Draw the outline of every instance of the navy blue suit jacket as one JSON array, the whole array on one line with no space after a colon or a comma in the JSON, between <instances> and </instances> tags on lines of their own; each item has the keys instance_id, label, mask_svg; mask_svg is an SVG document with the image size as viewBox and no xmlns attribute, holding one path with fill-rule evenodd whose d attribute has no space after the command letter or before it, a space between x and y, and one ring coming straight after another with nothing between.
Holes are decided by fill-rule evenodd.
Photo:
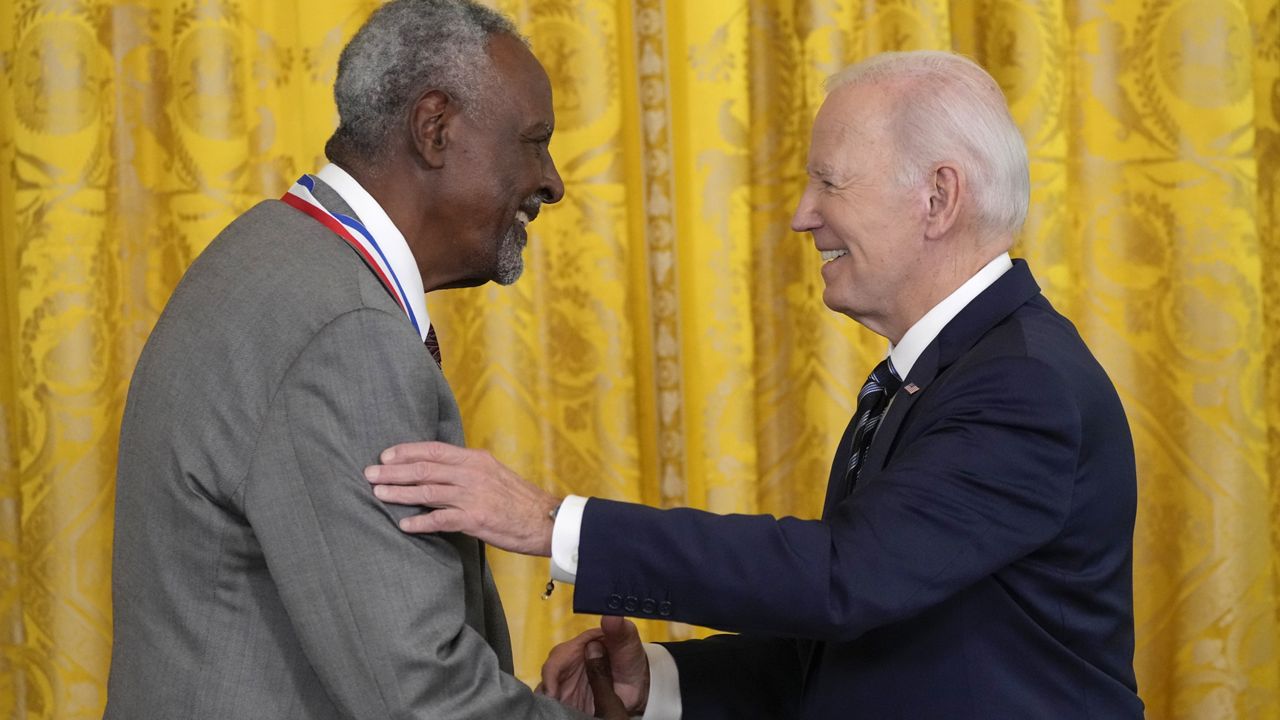
<instances>
[{"instance_id":1,"label":"navy blue suit jacket","mask_svg":"<svg viewBox=\"0 0 1280 720\"><path fill-rule=\"evenodd\" d=\"M1043 298L1024 261L1016 265L962 310L921 354L908 376L888 410L855 487L845 476L850 431L840 440L821 521L659 509L592 498L583 515L574 610L677 620L740 633L668 645L678 664L685 718L1137 718L1143 716L1133 671L1132 536L1136 505L1135 465L1130 431L1115 389L1072 325Z\"/></svg>"}]
</instances>

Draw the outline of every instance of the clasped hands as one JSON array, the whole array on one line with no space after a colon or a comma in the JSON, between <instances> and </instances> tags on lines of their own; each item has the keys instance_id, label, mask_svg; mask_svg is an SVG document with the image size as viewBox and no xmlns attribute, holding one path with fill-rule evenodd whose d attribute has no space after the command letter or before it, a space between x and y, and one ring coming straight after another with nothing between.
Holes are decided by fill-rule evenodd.
<instances>
[{"instance_id":1,"label":"clasped hands","mask_svg":"<svg viewBox=\"0 0 1280 720\"><path fill-rule=\"evenodd\" d=\"M375 496L387 503L426 506L432 510L400 520L401 530L412 533L460 532L475 537L493 546L516 553L550 557L553 523L551 511L560 505L560 499L525 480L496 460L490 453L437 442L419 442L393 446L380 455L382 464L365 469L366 479L373 484ZM634 623L619 617L603 617L599 626L553 648L544 665L538 691L582 712L614 720L644 713L650 680L648 660Z\"/></svg>"},{"instance_id":2,"label":"clasped hands","mask_svg":"<svg viewBox=\"0 0 1280 720\"><path fill-rule=\"evenodd\" d=\"M601 625L553 648L542 668L542 680L536 691L554 698L564 704L586 713L613 720L643 714L648 699L650 675L647 656L634 624L626 618L607 616L601 618Z\"/></svg>"}]
</instances>

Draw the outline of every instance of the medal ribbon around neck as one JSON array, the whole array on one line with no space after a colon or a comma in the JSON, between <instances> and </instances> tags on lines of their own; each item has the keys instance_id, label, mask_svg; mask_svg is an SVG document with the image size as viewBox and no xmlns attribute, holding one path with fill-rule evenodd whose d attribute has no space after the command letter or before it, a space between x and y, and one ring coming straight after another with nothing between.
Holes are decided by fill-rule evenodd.
<instances>
[{"instance_id":1,"label":"medal ribbon around neck","mask_svg":"<svg viewBox=\"0 0 1280 720\"><path fill-rule=\"evenodd\" d=\"M314 196L315 178L309 174L305 174L281 197L282 201L316 220L346 241L364 260L404 311L415 329L421 334L420 326L401 284L385 255L371 234L360 221L353 217L339 213L334 213L322 206Z\"/></svg>"}]
</instances>

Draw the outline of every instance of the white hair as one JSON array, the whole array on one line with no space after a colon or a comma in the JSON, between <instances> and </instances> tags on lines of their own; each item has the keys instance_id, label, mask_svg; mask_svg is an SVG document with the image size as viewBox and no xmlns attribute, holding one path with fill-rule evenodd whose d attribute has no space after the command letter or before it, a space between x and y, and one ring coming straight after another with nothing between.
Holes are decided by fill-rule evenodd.
<instances>
[{"instance_id":1,"label":"white hair","mask_svg":"<svg viewBox=\"0 0 1280 720\"><path fill-rule=\"evenodd\" d=\"M973 189L978 224L989 231L1016 235L1027 215L1030 186L1027 153L1024 141L1012 118L1003 93L991 75L969 58L948 51L885 52L846 68L827 80L829 94L844 86L895 83L903 90L893 100L892 130L899 160L895 180L904 187L916 187L937 162L950 161L959 164Z\"/></svg>"}]
</instances>

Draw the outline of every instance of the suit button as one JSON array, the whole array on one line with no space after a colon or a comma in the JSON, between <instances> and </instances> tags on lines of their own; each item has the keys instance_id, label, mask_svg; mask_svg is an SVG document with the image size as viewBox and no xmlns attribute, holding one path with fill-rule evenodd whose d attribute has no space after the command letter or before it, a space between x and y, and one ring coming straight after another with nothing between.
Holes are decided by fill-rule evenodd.
<instances>
[{"instance_id":1,"label":"suit button","mask_svg":"<svg viewBox=\"0 0 1280 720\"><path fill-rule=\"evenodd\" d=\"M620 595L616 594L609 595L606 605L609 610L616 610L620 608L622 604L622 599Z\"/></svg>"},{"instance_id":2,"label":"suit button","mask_svg":"<svg viewBox=\"0 0 1280 720\"><path fill-rule=\"evenodd\" d=\"M623 607L626 612L630 613L635 612L638 608L638 599L634 596L628 596L626 598Z\"/></svg>"},{"instance_id":3,"label":"suit button","mask_svg":"<svg viewBox=\"0 0 1280 720\"><path fill-rule=\"evenodd\" d=\"M657 602L650 598L645 598L642 603L642 611L644 614L653 615L657 608Z\"/></svg>"},{"instance_id":4,"label":"suit button","mask_svg":"<svg viewBox=\"0 0 1280 720\"><path fill-rule=\"evenodd\" d=\"M664 601L660 603L658 610L658 614L663 617L667 617L671 615L672 609L672 604L668 601Z\"/></svg>"}]
</instances>

